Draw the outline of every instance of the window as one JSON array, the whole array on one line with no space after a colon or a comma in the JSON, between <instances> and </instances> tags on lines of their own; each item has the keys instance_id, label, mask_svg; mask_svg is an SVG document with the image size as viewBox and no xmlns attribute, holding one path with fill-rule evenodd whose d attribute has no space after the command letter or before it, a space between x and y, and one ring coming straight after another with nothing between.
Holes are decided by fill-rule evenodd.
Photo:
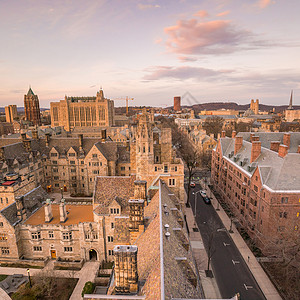
<instances>
[{"instance_id":1,"label":"window","mask_svg":"<svg viewBox=\"0 0 300 300\"><path fill-rule=\"evenodd\" d=\"M93 174L99 174L99 170L93 170Z\"/></svg>"},{"instance_id":2,"label":"window","mask_svg":"<svg viewBox=\"0 0 300 300\"><path fill-rule=\"evenodd\" d=\"M72 173L75 173L76 171L75 167L74 169L73 167L71 170Z\"/></svg>"},{"instance_id":3,"label":"window","mask_svg":"<svg viewBox=\"0 0 300 300\"><path fill-rule=\"evenodd\" d=\"M69 153L69 155L68 153L69 157L74 157L75 155L75 153Z\"/></svg>"},{"instance_id":4,"label":"window","mask_svg":"<svg viewBox=\"0 0 300 300\"><path fill-rule=\"evenodd\" d=\"M73 248L71 247L64 247L64 252L73 252Z\"/></svg>"},{"instance_id":5,"label":"window","mask_svg":"<svg viewBox=\"0 0 300 300\"><path fill-rule=\"evenodd\" d=\"M279 215L280 218L287 218L287 212L280 212Z\"/></svg>"},{"instance_id":6,"label":"window","mask_svg":"<svg viewBox=\"0 0 300 300\"><path fill-rule=\"evenodd\" d=\"M72 232L63 232L62 234L63 240L71 240L72 238Z\"/></svg>"},{"instance_id":7,"label":"window","mask_svg":"<svg viewBox=\"0 0 300 300\"><path fill-rule=\"evenodd\" d=\"M38 252L42 251L42 247L40 246L33 246L33 251L38 251Z\"/></svg>"},{"instance_id":8,"label":"window","mask_svg":"<svg viewBox=\"0 0 300 300\"><path fill-rule=\"evenodd\" d=\"M0 240L7 240L7 235L5 234L0 234Z\"/></svg>"},{"instance_id":9,"label":"window","mask_svg":"<svg viewBox=\"0 0 300 300\"><path fill-rule=\"evenodd\" d=\"M123 167L122 165L121 170L123 170L124 172L125 168L124 165Z\"/></svg>"},{"instance_id":10,"label":"window","mask_svg":"<svg viewBox=\"0 0 300 300\"><path fill-rule=\"evenodd\" d=\"M52 163L56 165L57 165L57 161L54 161L53 159Z\"/></svg>"},{"instance_id":11,"label":"window","mask_svg":"<svg viewBox=\"0 0 300 300\"><path fill-rule=\"evenodd\" d=\"M119 208L111 208L110 210L111 214L119 214Z\"/></svg>"},{"instance_id":12,"label":"window","mask_svg":"<svg viewBox=\"0 0 300 300\"><path fill-rule=\"evenodd\" d=\"M97 233L93 233L93 239L97 240L98 238L98 234Z\"/></svg>"},{"instance_id":13,"label":"window","mask_svg":"<svg viewBox=\"0 0 300 300\"><path fill-rule=\"evenodd\" d=\"M157 172L157 167L155 165L155 172Z\"/></svg>"},{"instance_id":14,"label":"window","mask_svg":"<svg viewBox=\"0 0 300 300\"><path fill-rule=\"evenodd\" d=\"M114 229L114 223L112 221L111 225L111 229Z\"/></svg>"},{"instance_id":15,"label":"window","mask_svg":"<svg viewBox=\"0 0 300 300\"><path fill-rule=\"evenodd\" d=\"M0 222L0 227L3 227L3 222Z\"/></svg>"},{"instance_id":16,"label":"window","mask_svg":"<svg viewBox=\"0 0 300 300\"><path fill-rule=\"evenodd\" d=\"M51 157L57 157L57 153L51 153Z\"/></svg>"},{"instance_id":17,"label":"window","mask_svg":"<svg viewBox=\"0 0 300 300\"><path fill-rule=\"evenodd\" d=\"M32 232L31 235L32 239L41 239L41 235L40 231L36 232Z\"/></svg>"},{"instance_id":18,"label":"window","mask_svg":"<svg viewBox=\"0 0 300 300\"><path fill-rule=\"evenodd\" d=\"M108 236L108 242L113 242L113 236Z\"/></svg>"},{"instance_id":19,"label":"window","mask_svg":"<svg viewBox=\"0 0 300 300\"><path fill-rule=\"evenodd\" d=\"M50 239L54 238L54 232L53 231L49 231L48 234Z\"/></svg>"},{"instance_id":20,"label":"window","mask_svg":"<svg viewBox=\"0 0 300 300\"><path fill-rule=\"evenodd\" d=\"M254 191L257 192L258 192L258 188L255 184L254 186Z\"/></svg>"},{"instance_id":21,"label":"window","mask_svg":"<svg viewBox=\"0 0 300 300\"><path fill-rule=\"evenodd\" d=\"M59 176L54 176L54 180L59 180Z\"/></svg>"},{"instance_id":22,"label":"window","mask_svg":"<svg viewBox=\"0 0 300 300\"><path fill-rule=\"evenodd\" d=\"M287 204L288 202L288 197L282 197L281 200L282 205L283 204Z\"/></svg>"},{"instance_id":23,"label":"window","mask_svg":"<svg viewBox=\"0 0 300 300\"><path fill-rule=\"evenodd\" d=\"M73 161L69 161L71 162L69 163L74 165L75 163L75 161L71 160Z\"/></svg>"},{"instance_id":24,"label":"window","mask_svg":"<svg viewBox=\"0 0 300 300\"><path fill-rule=\"evenodd\" d=\"M113 250L108 250L108 252L109 256L110 256L114 255Z\"/></svg>"},{"instance_id":25,"label":"window","mask_svg":"<svg viewBox=\"0 0 300 300\"><path fill-rule=\"evenodd\" d=\"M94 158L97 158L97 154L92 154L93 159Z\"/></svg>"},{"instance_id":26,"label":"window","mask_svg":"<svg viewBox=\"0 0 300 300\"><path fill-rule=\"evenodd\" d=\"M58 172L58 169L57 168L53 168L53 172L56 173Z\"/></svg>"},{"instance_id":27,"label":"window","mask_svg":"<svg viewBox=\"0 0 300 300\"><path fill-rule=\"evenodd\" d=\"M175 166L174 171L177 172L177 166Z\"/></svg>"},{"instance_id":28,"label":"window","mask_svg":"<svg viewBox=\"0 0 300 300\"><path fill-rule=\"evenodd\" d=\"M82 166L84 163L84 161L81 161Z\"/></svg>"},{"instance_id":29,"label":"window","mask_svg":"<svg viewBox=\"0 0 300 300\"><path fill-rule=\"evenodd\" d=\"M168 171L168 166L166 164L164 167L164 173L167 173Z\"/></svg>"},{"instance_id":30,"label":"window","mask_svg":"<svg viewBox=\"0 0 300 300\"><path fill-rule=\"evenodd\" d=\"M169 186L175 186L175 179L171 179L173 178L169 179Z\"/></svg>"},{"instance_id":31,"label":"window","mask_svg":"<svg viewBox=\"0 0 300 300\"><path fill-rule=\"evenodd\" d=\"M9 248L10 247L1 247L1 254L4 255L8 255L10 253Z\"/></svg>"},{"instance_id":32,"label":"window","mask_svg":"<svg viewBox=\"0 0 300 300\"><path fill-rule=\"evenodd\" d=\"M59 184L57 183L55 183L55 187L59 187Z\"/></svg>"}]
</instances>

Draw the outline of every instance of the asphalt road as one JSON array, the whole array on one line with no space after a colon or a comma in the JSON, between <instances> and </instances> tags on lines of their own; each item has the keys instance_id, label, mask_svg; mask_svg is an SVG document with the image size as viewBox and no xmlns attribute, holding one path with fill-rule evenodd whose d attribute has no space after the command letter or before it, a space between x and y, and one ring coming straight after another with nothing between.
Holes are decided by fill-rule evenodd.
<instances>
[{"instance_id":1,"label":"asphalt road","mask_svg":"<svg viewBox=\"0 0 300 300\"><path fill-rule=\"evenodd\" d=\"M212 252L211 266L221 294L223 298L232 298L236 293L240 293L242 300L255 300L266 299L260 289L242 257L238 249L233 242L228 231L224 227L222 222L212 205L205 204L199 192L194 195L191 193L195 193L200 190L200 185L196 183L196 187L191 189L190 203L194 212L195 212L195 200L194 196L197 196L197 203L196 207L197 211L196 217L196 221L202 236L207 253L210 245L212 245Z\"/></svg>"}]
</instances>

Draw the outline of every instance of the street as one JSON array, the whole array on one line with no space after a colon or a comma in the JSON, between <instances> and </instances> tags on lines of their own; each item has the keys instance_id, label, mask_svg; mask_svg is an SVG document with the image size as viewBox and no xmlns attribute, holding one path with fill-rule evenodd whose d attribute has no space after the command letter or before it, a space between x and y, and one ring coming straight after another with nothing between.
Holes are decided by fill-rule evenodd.
<instances>
[{"instance_id":1,"label":"street","mask_svg":"<svg viewBox=\"0 0 300 300\"><path fill-rule=\"evenodd\" d=\"M207 252L212 257L211 262L211 266L221 294L223 298L229 298L233 296L237 293L240 293L241 299L254 300L265 299L265 298L248 267L244 261L238 249L231 238L230 234L224 226L218 215L212 205L205 204L200 192L201 187L197 182L195 188L191 188L190 203L195 214L195 199L197 199L196 212L196 221L203 239L204 245Z\"/></svg>"}]
</instances>

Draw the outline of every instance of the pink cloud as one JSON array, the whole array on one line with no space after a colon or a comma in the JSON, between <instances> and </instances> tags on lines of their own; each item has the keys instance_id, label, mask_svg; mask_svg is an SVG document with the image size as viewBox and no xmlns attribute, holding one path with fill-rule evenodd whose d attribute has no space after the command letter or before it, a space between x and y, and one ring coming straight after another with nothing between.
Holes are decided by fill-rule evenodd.
<instances>
[{"instance_id":1,"label":"pink cloud","mask_svg":"<svg viewBox=\"0 0 300 300\"><path fill-rule=\"evenodd\" d=\"M263 9L272 4L272 1L270 0L259 0L258 2L257 0L256 6L257 6L262 9Z\"/></svg>"},{"instance_id":2,"label":"pink cloud","mask_svg":"<svg viewBox=\"0 0 300 300\"><path fill-rule=\"evenodd\" d=\"M194 16L198 16L202 18L205 18L209 16L208 12L204 10L201 10L197 12L194 14Z\"/></svg>"},{"instance_id":3,"label":"pink cloud","mask_svg":"<svg viewBox=\"0 0 300 300\"><path fill-rule=\"evenodd\" d=\"M165 28L164 30L168 37L166 44L167 48L172 52L183 54L210 54L229 53L234 52L239 45L240 44L247 41L252 34L245 30L241 30L237 28L228 20L218 20L206 22L199 22L195 19L178 21L176 25Z\"/></svg>"},{"instance_id":4,"label":"pink cloud","mask_svg":"<svg viewBox=\"0 0 300 300\"><path fill-rule=\"evenodd\" d=\"M160 66L155 66L157 67L152 67L146 70L149 74L144 76L143 80L158 80L164 78L171 78L180 80L193 79L200 79L204 81L212 77L216 78L226 73L232 73L232 70L214 70L205 68L197 67L192 67L184 66L180 67Z\"/></svg>"},{"instance_id":5,"label":"pink cloud","mask_svg":"<svg viewBox=\"0 0 300 300\"><path fill-rule=\"evenodd\" d=\"M189 56L178 56L178 59L182 62L193 62L198 60L198 58Z\"/></svg>"},{"instance_id":6,"label":"pink cloud","mask_svg":"<svg viewBox=\"0 0 300 300\"><path fill-rule=\"evenodd\" d=\"M220 17L228 15L230 12L228 9L227 11L223 11L223 12L217 14L218 17Z\"/></svg>"}]
</instances>

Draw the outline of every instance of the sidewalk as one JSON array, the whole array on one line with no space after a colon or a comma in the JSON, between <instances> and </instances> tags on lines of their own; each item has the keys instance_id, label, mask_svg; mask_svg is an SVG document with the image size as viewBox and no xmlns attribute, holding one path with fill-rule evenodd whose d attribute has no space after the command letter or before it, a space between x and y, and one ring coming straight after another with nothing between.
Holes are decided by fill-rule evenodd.
<instances>
[{"instance_id":1,"label":"sidewalk","mask_svg":"<svg viewBox=\"0 0 300 300\"><path fill-rule=\"evenodd\" d=\"M195 222L195 221L192 209L190 207L185 209L187 223L189 231L189 237L191 244L192 251L197 265L200 277L201 282L204 292L206 299L217 299L222 298L218 288L215 278L206 277L205 272L207 268L207 264L208 260L205 248L204 247L201 235L199 230ZM194 232L192 229L196 227L198 230L198 232Z\"/></svg>"},{"instance_id":2,"label":"sidewalk","mask_svg":"<svg viewBox=\"0 0 300 300\"><path fill-rule=\"evenodd\" d=\"M239 233L234 224L232 224L233 233L231 233L231 237L235 244L239 250L246 264L247 264L255 279L267 299L274 300L278 300L282 299L281 297L272 283L249 248ZM229 230L231 222L229 218L223 208L219 204L219 211L215 211L217 212L225 227ZM206 190L209 191L210 196L212 204L215 209L217 208L218 202L214 195L206 184ZM200 184L203 189L203 183L201 179Z\"/></svg>"}]
</instances>

